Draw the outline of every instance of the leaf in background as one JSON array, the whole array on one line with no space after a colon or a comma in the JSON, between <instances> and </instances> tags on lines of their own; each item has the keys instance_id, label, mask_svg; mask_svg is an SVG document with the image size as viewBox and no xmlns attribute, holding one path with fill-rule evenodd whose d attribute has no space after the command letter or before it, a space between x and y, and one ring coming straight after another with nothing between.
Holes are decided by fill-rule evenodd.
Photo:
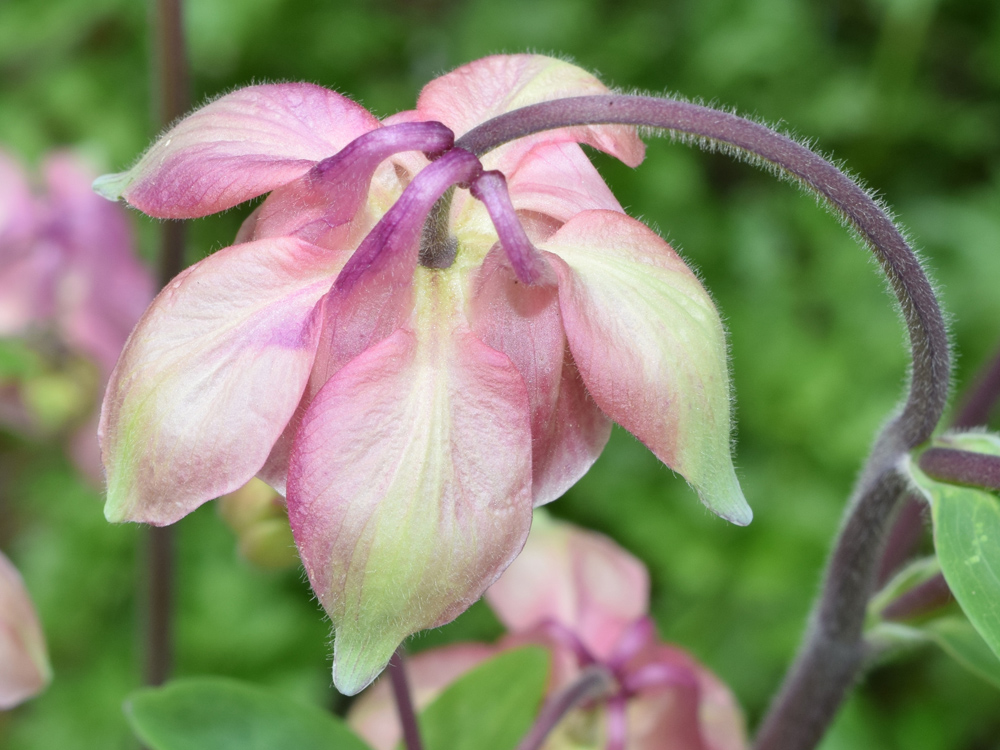
<instances>
[{"instance_id":1,"label":"leaf in background","mask_svg":"<svg viewBox=\"0 0 1000 750\"><path fill-rule=\"evenodd\" d=\"M526 647L500 654L479 666L455 682L421 713L419 721L426 750L512 750L531 727L543 699L549 675L549 656L547 651L539 647Z\"/></svg>"},{"instance_id":2,"label":"leaf in background","mask_svg":"<svg viewBox=\"0 0 1000 750\"><path fill-rule=\"evenodd\" d=\"M935 547L946 581L972 624L996 655L1000 655L1000 498L988 491L938 482L927 477L911 459L909 467L910 475L928 499L932 507ZM972 433L964 435L951 435L939 442L944 447L1000 455L1000 439L984 433Z\"/></svg>"},{"instance_id":3,"label":"leaf in background","mask_svg":"<svg viewBox=\"0 0 1000 750\"><path fill-rule=\"evenodd\" d=\"M200 677L175 680L160 688L148 688L134 692L125 703L126 715L135 734L153 750L274 750L278 748L293 748L297 750L369 750L368 746L354 735L339 719L316 707L296 702L274 691L232 679L213 677Z\"/></svg>"},{"instance_id":4,"label":"leaf in background","mask_svg":"<svg viewBox=\"0 0 1000 750\"><path fill-rule=\"evenodd\" d=\"M937 645L962 666L996 687L1000 689L1000 661L969 621L962 617L954 616L936 620L925 625L923 629Z\"/></svg>"}]
</instances>

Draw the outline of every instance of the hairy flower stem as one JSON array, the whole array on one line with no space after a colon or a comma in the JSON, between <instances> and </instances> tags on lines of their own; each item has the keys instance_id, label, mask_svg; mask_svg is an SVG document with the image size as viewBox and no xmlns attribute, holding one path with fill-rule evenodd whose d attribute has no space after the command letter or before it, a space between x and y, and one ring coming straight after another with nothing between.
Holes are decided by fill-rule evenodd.
<instances>
[{"instance_id":1,"label":"hairy flower stem","mask_svg":"<svg viewBox=\"0 0 1000 750\"><path fill-rule=\"evenodd\" d=\"M592 666L583 670L576 680L554 695L545 703L533 726L517 746L516 750L539 750L549 735L564 717L573 709L585 702L603 696L614 684L614 679L608 670L599 666Z\"/></svg>"},{"instance_id":2,"label":"hairy flower stem","mask_svg":"<svg viewBox=\"0 0 1000 750\"><path fill-rule=\"evenodd\" d=\"M146 544L146 649L145 682L151 685L161 685L168 677L173 664L172 623L174 576L174 532L172 527L152 527L148 530ZM186 112L190 105L183 23L182 0L154 0L150 12L154 38L152 67L155 72L155 86L157 93L152 106L157 130L164 128ZM161 225L160 243L159 282L163 287L183 269L186 226L180 222L167 221Z\"/></svg>"},{"instance_id":3,"label":"hairy flower stem","mask_svg":"<svg viewBox=\"0 0 1000 750\"><path fill-rule=\"evenodd\" d=\"M479 156L504 143L538 132L561 127L600 124L628 124L660 129L704 148L721 150L770 169L818 195L859 235L878 261L898 301L908 330L912 360L909 392L902 410L886 425L878 437L848 505L800 651L757 734L756 750L809 750L817 745L859 672L864 659L863 624L889 522L906 486L895 468L907 451L929 439L942 414L950 382L950 355L945 325L934 292L917 258L884 210L858 185L834 165L797 142L762 125L725 112L694 104L652 97L607 95L572 98L539 103L499 116L466 133L455 143Z\"/></svg>"},{"instance_id":4,"label":"hairy flower stem","mask_svg":"<svg viewBox=\"0 0 1000 750\"><path fill-rule=\"evenodd\" d=\"M402 646L400 646L389 660L388 669L399 720L403 731L404 746L406 750L422 750L423 747L408 680L406 676Z\"/></svg>"}]
</instances>

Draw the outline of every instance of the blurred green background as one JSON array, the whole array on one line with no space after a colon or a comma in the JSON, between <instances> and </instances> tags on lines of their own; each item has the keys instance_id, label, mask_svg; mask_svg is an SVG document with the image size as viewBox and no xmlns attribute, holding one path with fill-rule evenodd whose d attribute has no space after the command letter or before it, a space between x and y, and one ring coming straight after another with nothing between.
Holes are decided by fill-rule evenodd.
<instances>
[{"instance_id":1,"label":"blurred green background","mask_svg":"<svg viewBox=\"0 0 1000 750\"><path fill-rule=\"evenodd\" d=\"M731 107L811 140L879 192L922 248L952 319L959 390L1000 342L1000 5L990 0L472 0L339 0L200 0L190 3L186 19L196 101L253 81L308 80L340 90L381 115L412 107L419 88L434 75L487 53L531 51L565 54L621 89L666 92ZM691 650L734 688L752 724L759 718L797 644L842 505L875 431L901 398L906 366L900 322L867 255L812 199L746 165L656 140L636 172L601 157L597 160L623 205L663 233L700 271L729 325L736 402L738 470L756 518L748 529L733 528L701 508L692 492L626 433L617 430L607 451L585 480L551 507L553 512L609 534L645 560L652 570L655 615L663 636ZM0 545L21 569L40 609L57 679L42 697L0 718L0 747L12 750L134 747L119 706L140 677L140 627L134 610L141 529L104 523L100 492L87 486L53 445L4 434L0 436ZM127 167L153 136L146 7L135 0L0 0L0 145L32 163L54 146L75 146L109 171ZM329 686L328 627L300 572L261 574L236 558L232 536L209 505L178 524L178 674L228 674L282 687L306 700L340 706ZM976 750L1000 747L1000 694L931 650L868 675L844 709L823 749ZM229 244L246 208L193 223L189 261ZM452 625L412 640L414 650L457 638L495 636L499 627L481 604ZM135 214L143 255L153 256L156 223Z\"/></svg>"}]
</instances>

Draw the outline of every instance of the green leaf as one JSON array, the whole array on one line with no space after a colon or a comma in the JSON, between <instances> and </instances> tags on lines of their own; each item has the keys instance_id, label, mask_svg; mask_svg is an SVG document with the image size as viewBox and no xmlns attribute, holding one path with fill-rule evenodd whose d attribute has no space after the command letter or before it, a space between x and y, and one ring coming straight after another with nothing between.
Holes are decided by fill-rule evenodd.
<instances>
[{"instance_id":1,"label":"green leaf","mask_svg":"<svg viewBox=\"0 0 1000 750\"><path fill-rule=\"evenodd\" d=\"M923 629L945 652L966 669L1000 689L1000 661L969 621L962 617L953 616L939 619L927 624Z\"/></svg>"},{"instance_id":2,"label":"green leaf","mask_svg":"<svg viewBox=\"0 0 1000 750\"><path fill-rule=\"evenodd\" d=\"M359 739L337 718L316 707L299 703L271 690L227 678L199 677L172 681L163 687L142 689L131 694L125 705L125 713L134 732L152 750L274 750L278 748L294 748L298 750L369 750L367 745Z\"/></svg>"},{"instance_id":3,"label":"green leaf","mask_svg":"<svg viewBox=\"0 0 1000 750\"><path fill-rule=\"evenodd\" d=\"M512 750L531 727L544 696L549 674L549 655L545 649L533 646L506 652L482 664L449 686L418 718L426 750Z\"/></svg>"},{"instance_id":4,"label":"green leaf","mask_svg":"<svg viewBox=\"0 0 1000 750\"><path fill-rule=\"evenodd\" d=\"M910 460L910 475L931 503L936 552L946 581L972 624L995 654L1000 656L1000 499L991 492L975 488L946 484L932 480L920 471L915 462ZM966 435L952 435L941 441L942 446L1000 455L1000 439L980 432Z\"/></svg>"}]
</instances>

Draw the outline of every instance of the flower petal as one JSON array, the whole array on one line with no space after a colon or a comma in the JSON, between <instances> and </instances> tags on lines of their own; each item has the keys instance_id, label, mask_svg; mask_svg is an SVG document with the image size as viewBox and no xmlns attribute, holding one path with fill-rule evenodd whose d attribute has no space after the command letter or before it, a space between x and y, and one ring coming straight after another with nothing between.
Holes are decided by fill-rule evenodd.
<instances>
[{"instance_id":1,"label":"flower petal","mask_svg":"<svg viewBox=\"0 0 1000 750\"><path fill-rule=\"evenodd\" d=\"M132 329L155 295L152 275L135 257L133 240L125 209L103 200L91 190L92 173L78 159L67 153L51 155L43 166L50 197L50 231L60 238L67 254L61 271L58 315L62 332L69 344L92 358L101 366L102 379L109 376Z\"/></svg>"},{"instance_id":2,"label":"flower petal","mask_svg":"<svg viewBox=\"0 0 1000 750\"><path fill-rule=\"evenodd\" d=\"M491 56L474 61L433 80L424 87L418 100L417 113L423 119L440 121L452 128L458 136L493 117L528 105L559 98L609 93L609 89L594 76L579 67L558 59L540 55L521 54ZM617 125L597 125L548 131L540 136L542 141L574 141L585 143L615 156L630 166L637 166L644 157L644 146L634 127ZM487 164L487 168L498 168L507 173L502 165Z\"/></svg>"},{"instance_id":3,"label":"flower petal","mask_svg":"<svg viewBox=\"0 0 1000 750\"><path fill-rule=\"evenodd\" d=\"M261 467L299 402L313 363L322 311L319 303L346 257L288 237L247 243L225 248L182 273L159 295L133 332L111 379L102 412L101 437L108 484L107 516L112 521L131 520L161 525L174 522L204 502L243 486Z\"/></svg>"},{"instance_id":4,"label":"flower petal","mask_svg":"<svg viewBox=\"0 0 1000 750\"><path fill-rule=\"evenodd\" d=\"M506 567L521 548L530 524L530 440L527 399L522 380L507 358L487 347L466 331L452 329L437 319L417 334L403 328L346 365L320 391L304 419L292 454L288 488L289 514L306 571L335 628L334 682L341 693L354 694L371 682L383 668L399 643L412 632L446 623L472 604Z\"/></svg>"},{"instance_id":5,"label":"flower petal","mask_svg":"<svg viewBox=\"0 0 1000 750\"><path fill-rule=\"evenodd\" d=\"M44 640L39 621L19 573L10 561L0 552L0 710L7 710L40 692L51 679L51 672Z\"/></svg>"},{"instance_id":6,"label":"flower petal","mask_svg":"<svg viewBox=\"0 0 1000 750\"><path fill-rule=\"evenodd\" d=\"M477 337L490 347L505 354L512 362L525 381L531 410L532 456L532 494L536 507L560 496L582 476L598 458L610 435L611 424L589 397L568 352L558 305L557 290L552 286L529 286L519 283L500 248L496 247L489 254L476 275L470 306L470 322Z\"/></svg>"},{"instance_id":7,"label":"flower petal","mask_svg":"<svg viewBox=\"0 0 1000 750\"><path fill-rule=\"evenodd\" d=\"M536 511L532 532L520 555L486 594L487 601L504 624L514 633L529 631L551 620L572 631L598 660L608 661L618 642L633 621L645 614L648 608L649 582L645 565L605 536L550 519L543 511Z\"/></svg>"},{"instance_id":8,"label":"flower petal","mask_svg":"<svg viewBox=\"0 0 1000 750\"><path fill-rule=\"evenodd\" d=\"M330 90L306 82L251 86L221 97L190 114L159 139L130 171L99 178L93 185L100 194L113 200L122 197L144 213L163 218L190 218L222 211L296 179L322 160L333 155L358 136L379 126L376 118L358 104Z\"/></svg>"},{"instance_id":9,"label":"flower petal","mask_svg":"<svg viewBox=\"0 0 1000 750\"><path fill-rule=\"evenodd\" d=\"M730 449L730 412L728 374L723 326L713 303L693 273L663 240L639 222L614 211L590 211L579 214L540 246L558 257L550 256L559 276L560 307L571 351L588 390L603 412L641 439L660 460L684 476L711 510L734 523L745 526L753 518L734 473Z\"/></svg>"},{"instance_id":10,"label":"flower petal","mask_svg":"<svg viewBox=\"0 0 1000 750\"><path fill-rule=\"evenodd\" d=\"M542 143L534 146L520 161L508 179L508 186L515 209L543 214L565 223L581 211L600 209L623 212L622 208L590 160L579 146L573 143Z\"/></svg>"}]
</instances>

